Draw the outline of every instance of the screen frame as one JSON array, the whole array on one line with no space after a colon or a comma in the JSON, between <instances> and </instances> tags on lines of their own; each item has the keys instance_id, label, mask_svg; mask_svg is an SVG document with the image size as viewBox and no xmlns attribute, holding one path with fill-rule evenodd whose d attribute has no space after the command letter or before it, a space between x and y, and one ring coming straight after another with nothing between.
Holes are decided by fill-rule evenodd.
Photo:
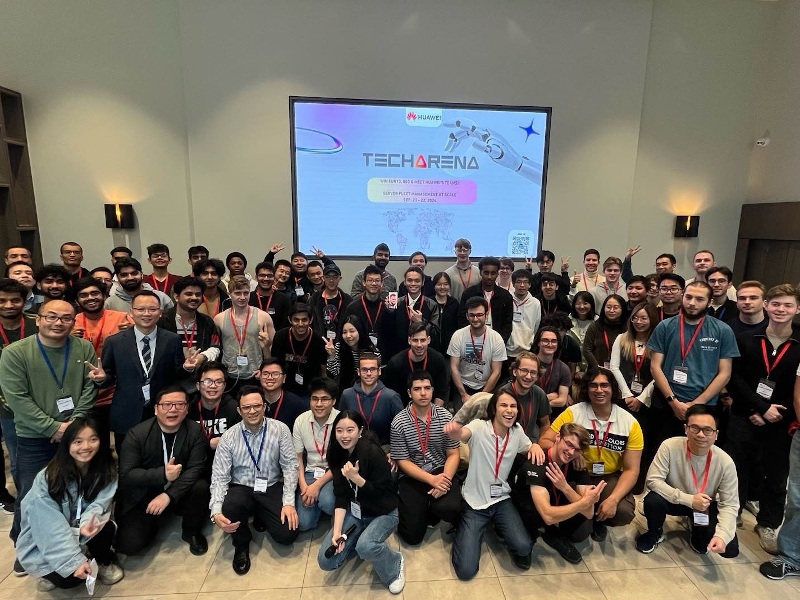
<instances>
[{"instance_id":1,"label":"screen frame","mask_svg":"<svg viewBox=\"0 0 800 600\"><path fill-rule=\"evenodd\" d=\"M467 103L414 101L380 99L303 96L289 96L289 136L290 144L292 211L292 240L294 252L306 252L299 249L299 239L296 159L295 144L295 105L315 103L320 104L335 104L401 107L414 107L489 110L508 112L535 112L544 113L546 121L543 152L541 194L538 229L538 238L536 242L537 256L542 250L542 244L546 203L547 179L549 168L550 137L553 107L526 105L506 105ZM326 258L357 261L372 259L372 255L332 255L325 254ZM455 255L443 256L426 255L428 261L435 260L453 260ZM409 260L411 255L392 255L391 260ZM482 258L476 255L472 258Z\"/></svg>"}]
</instances>

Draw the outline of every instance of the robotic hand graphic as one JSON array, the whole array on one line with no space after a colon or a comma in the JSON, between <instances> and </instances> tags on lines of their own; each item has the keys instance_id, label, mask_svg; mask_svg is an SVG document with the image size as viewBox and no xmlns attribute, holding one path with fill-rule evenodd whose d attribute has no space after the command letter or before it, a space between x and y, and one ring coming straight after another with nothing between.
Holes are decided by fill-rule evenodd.
<instances>
[{"instance_id":1,"label":"robotic hand graphic","mask_svg":"<svg viewBox=\"0 0 800 600\"><path fill-rule=\"evenodd\" d=\"M449 133L444 152L453 152L464 140L471 139L473 148L488 155L494 162L519 174L523 177L536 183L541 183L542 175L542 165L530 160L513 149L509 142L499 134L487 128L477 127L472 121L465 119L458 119L451 123L443 123L444 127L454 128L457 131Z\"/></svg>"}]
</instances>

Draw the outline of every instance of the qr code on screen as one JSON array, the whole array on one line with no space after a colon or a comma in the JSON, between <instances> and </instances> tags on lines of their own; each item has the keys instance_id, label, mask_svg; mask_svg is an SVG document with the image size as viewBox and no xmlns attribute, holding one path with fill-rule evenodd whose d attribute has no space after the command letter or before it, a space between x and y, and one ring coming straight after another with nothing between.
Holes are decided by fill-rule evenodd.
<instances>
[{"instance_id":1,"label":"qr code on screen","mask_svg":"<svg viewBox=\"0 0 800 600\"><path fill-rule=\"evenodd\" d=\"M530 236L517 234L511 238L510 253L513 256L525 256L529 254L529 249L531 242Z\"/></svg>"}]
</instances>

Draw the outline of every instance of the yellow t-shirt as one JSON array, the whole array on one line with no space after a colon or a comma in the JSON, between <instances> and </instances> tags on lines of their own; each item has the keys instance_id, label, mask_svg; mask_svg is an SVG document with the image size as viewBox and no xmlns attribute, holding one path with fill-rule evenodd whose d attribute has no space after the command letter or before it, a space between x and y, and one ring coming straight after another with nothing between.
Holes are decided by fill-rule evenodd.
<instances>
[{"instance_id":1,"label":"yellow t-shirt","mask_svg":"<svg viewBox=\"0 0 800 600\"><path fill-rule=\"evenodd\" d=\"M564 423L571 422L581 425L588 430L590 438L590 446L583 453L590 474L592 463L602 462L604 466L604 475L623 471L623 453L627 450L643 450L643 433L638 421L627 411L616 405L612 406L612 411L608 421L601 421L597 419L589 402L582 402L567 408L550 426L557 434ZM602 448L597 447L605 439ZM595 439L594 430L600 439Z\"/></svg>"}]
</instances>

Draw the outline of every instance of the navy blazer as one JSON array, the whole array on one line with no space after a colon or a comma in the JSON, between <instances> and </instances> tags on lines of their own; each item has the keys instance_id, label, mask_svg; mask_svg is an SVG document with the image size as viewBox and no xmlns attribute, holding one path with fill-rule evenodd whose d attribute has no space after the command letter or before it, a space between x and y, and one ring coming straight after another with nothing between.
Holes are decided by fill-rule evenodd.
<instances>
[{"instance_id":1,"label":"navy blazer","mask_svg":"<svg viewBox=\"0 0 800 600\"><path fill-rule=\"evenodd\" d=\"M113 336L108 337L103 346L102 355L102 365L108 377L101 386L116 384L110 411L110 427L112 431L124 433L147 418L153 416L153 405L159 392L167 386L175 384L179 376L185 372L183 368L184 355L180 338L177 334L158 327L150 381L150 402L146 408L142 387L147 382L145 373L141 363L135 337L135 328L131 327Z\"/></svg>"}]
</instances>

